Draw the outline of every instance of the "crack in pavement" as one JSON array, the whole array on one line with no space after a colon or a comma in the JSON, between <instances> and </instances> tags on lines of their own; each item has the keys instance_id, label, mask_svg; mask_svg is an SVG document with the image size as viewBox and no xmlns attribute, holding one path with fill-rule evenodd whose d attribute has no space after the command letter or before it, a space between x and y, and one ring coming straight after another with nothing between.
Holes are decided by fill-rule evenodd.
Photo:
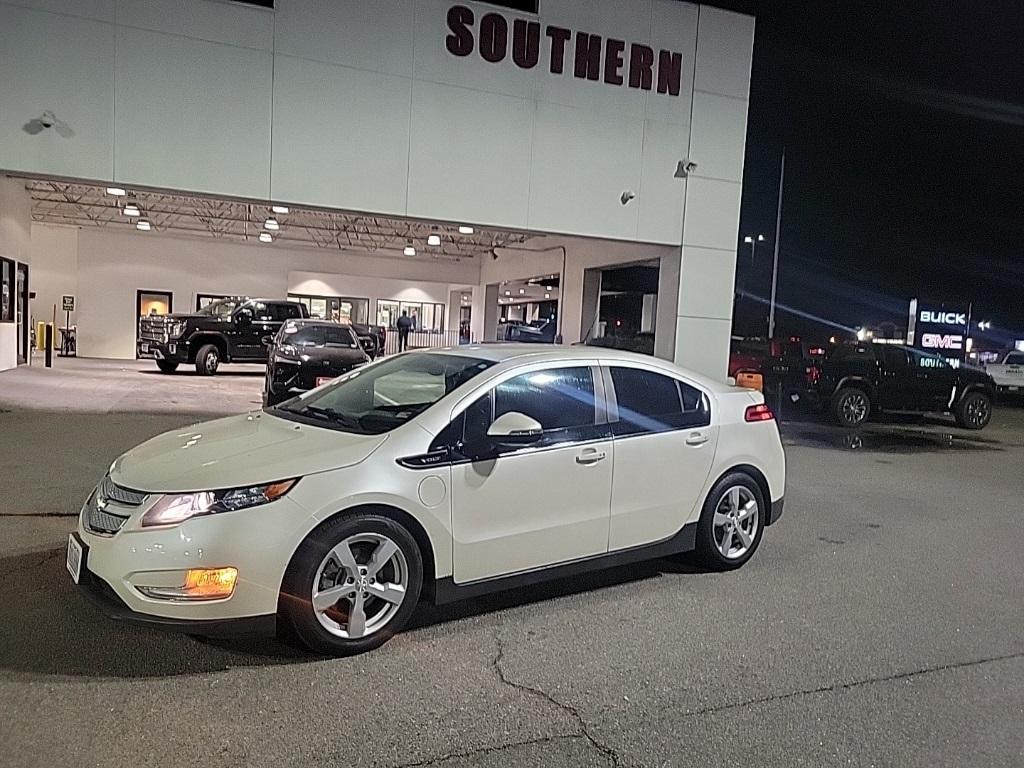
<instances>
[{"instance_id":1,"label":"crack in pavement","mask_svg":"<svg viewBox=\"0 0 1024 768\"><path fill-rule=\"evenodd\" d=\"M491 665L500 681L504 684L528 694L546 701L571 716L578 723L580 730L578 737L582 737L594 748L611 761L613 768L618 768L621 764L620 757L617 751L597 740L590 730L590 726L585 720L579 710L569 704L560 701L541 689L509 679L501 665L504 654L504 646L499 635L495 635L495 639L498 649Z\"/></svg>"},{"instance_id":2,"label":"crack in pavement","mask_svg":"<svg viewBox=\"0 0 1024 768\"><path fill-rule=\"evenodd\" d=\"M867 678L846 683L834 683L830 685L755 698L737 702L712 706L683 713L682 717L694 717L768 703L787 700L803 696L849 690L873 684L908 679L915 677L1009 660L1024 658L1024 652L1014 653L923 668L909 672L896 673L884 676Z\"/></svg>"},{"instance_id":3,"label":"crack in pavement","mask_svg":"<svg viewBox=\"0 0 1024 768\"><path fill-rule=\"evenodd\" d=\"M449 760L497 753L515 748L566 740L582 740L605 757L614 768L618 768L622 763L617 751L599 741L590 731L590 727L576 708L558 700L543 690L512 680L507 676L501 665L504 654L504 646L499 635L494 638L498 650L490 664L500 683L531 696L545 701L570 716L577 724L579 729L577 733L540 737L483 747L459 753L452 753L415 762L399 764L396 768L424 768L442 763Z\"/></svg>"},{"instance_id":4,"label":"crack in pavement","mask_svg":"<svg viewBox=\"0 0 1024 768\"><path fill-rule=\"evenodd\" d=\"M438 765L449 760L499 753L503 751L520 747L549 743L564 740L582 740L587 738L582 734L569 734L540 737L474 749L463 752L445 754L441 756L420 761L400 764L395 768L426 768L430 766Z\"/></svg>"}]
</instances>

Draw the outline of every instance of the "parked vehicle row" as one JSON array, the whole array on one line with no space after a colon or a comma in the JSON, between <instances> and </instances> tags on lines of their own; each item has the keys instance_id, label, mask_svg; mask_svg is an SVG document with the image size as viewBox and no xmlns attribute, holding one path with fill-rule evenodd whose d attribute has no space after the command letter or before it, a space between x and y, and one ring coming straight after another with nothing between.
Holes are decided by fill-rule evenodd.
<instances>
[{"instance_id":1,"label":"parked vehicle row","mask_svg":"<svg viewBox=\"0 0 1024 768\"><path fill-rule=\"evenodd\" d=\"M422 595L437 604L620 564L693 550L712 569L736 569L754 556L766 528L783 514L785 458L774 416L759 393L715 382L658 359L608 349L508 344L413 352L380 359L276 407L167 432L119 456L88 498L68 544L67 565L73 580L115 618L197 634L273 632L282 627L317 652L355 654L381 645L408 621ZM317 335L324 324L291 319L281 336Z\"/></svg>"},{"instance_id":2,"label":"parked vehicle row","mask_svg":"<svg viewBox=\"0 0 1024 768\"><path fill-rule=\"evenodd\" d=\"M195 313L179 313L140 317L137 351L139 357L153 359L162 373L174 373L181 364L192 364L199 375L214 375L222 363L266 363L269 359L272 341L287 321L309 318L309 309L300 302L239 297L230 297L214 301ZM385 328L376 325L354 324L350 326L360 345L370 359L377 358L385 348Z\"/></svg>"},{"instance_id":3,"label":"parked vehicle row","mask_svg":"<svg viewBox=\"0 0 1024 768\"><path fill-rule=\"evenodd\" d=\"M1013 350L1001 354L997 362L986 365L985 370L992 377L997 388L1000 393L1024 393L1024 351Z\"/></svg>"}]
</instances>

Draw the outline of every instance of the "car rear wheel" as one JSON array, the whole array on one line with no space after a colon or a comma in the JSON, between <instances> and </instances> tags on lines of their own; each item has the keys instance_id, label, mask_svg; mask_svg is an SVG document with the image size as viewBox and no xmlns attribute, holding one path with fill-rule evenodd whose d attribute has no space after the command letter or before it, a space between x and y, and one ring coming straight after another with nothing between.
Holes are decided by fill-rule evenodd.
<instances>
[{"instance_id":1,"label":"car rear wheel","mask_svg":"<svg viewBox=\"0 0 1024 768\"><path fill-rule=\"evenodd\" d=\"M212 344L206 344L199 349L196 355L195 367L198 374L206 376L211 376L215 374L219 365L220 354L216 345Z\"/></svg>"},{"instance_id":2,"label":"car rear wheel","mask_svg":"<svg viewBox=\"0 0 1024 768\"><path fill-rule=\"evenodd\" d=\"M178 362L165 360L158 360L157 365L160 371L166 374L174 373L178 367Z\"/></svg>"},{"instance_id":3,"label":"car rear wheel","mask_svg":"<svg viewBox=\"0 0 1024 768\"><path fill-rule=\"evenodd\" d=\"M422 557L415 539L402 525L386 517L369 514L358 514L339 518L316 530L299 547L286 573L281 595L280 614L288 629L311 650L331 655L344 656L365 652L383 645L407 623L416 606L422 586L423 572Z\"/></svg>"},{"instance_id":4,"label":"car rear wheel","mask_svg":"<svg viewBox=\"0 0 1024 768\"><path fill-rule=\"evenodd\" d=\"M714 486L706 499L698 526L696 540L696 554L703 564L714 570L731 570L741 566L752 557L761 540L767 510L766 501L760 487L751 476L743 472L731 472Z\"/></svg>"},{"instance_id":5,"label":"car rear wheel","mask_svg":"<svg viewBox=\"0 0 1024 768\"><path fill-rule=\"evenodd\" d=\"M956 411L955 416L958 425L964 429L978 430L982 429L989 423L992 413L992 401L985 393L975 392L966 395L961 401Z\"/></svg>"},{"instance_id":6,"label":"car rear wheel","mask_svg":"<svg viewBox=\"0 0 1024 768\"><path fill-rule=\"evenodd\" d=\"M846 387L837 392L832 400L832 414L839 425L848 428L857 428L866 422L871 411L871 404L868 395L861 389L854 387Z\"/></svg>"}]
</instances>

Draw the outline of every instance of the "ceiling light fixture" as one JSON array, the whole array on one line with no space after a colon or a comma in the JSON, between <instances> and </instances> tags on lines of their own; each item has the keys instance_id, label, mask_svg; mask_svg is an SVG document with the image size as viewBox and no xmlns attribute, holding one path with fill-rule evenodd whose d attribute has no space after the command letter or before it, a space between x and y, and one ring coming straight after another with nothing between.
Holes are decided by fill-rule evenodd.
<instances>
[{"instance_id":1,"label":"ceiling light fixture","mask_svg":"<svg viewBox=\"0 0 1024 768\"><path fill-rule=\"evenodd\" d=\"M519 291L520 294L525 294L525 292L526 292L524 288L520 288Z\"/></svg>"},{"instance_id":2,"label":"ceiling light fixture","mask_svg":"<svg viewBox=\"0 0 1024 768\"><path fill-rule=\"evenodd\" d=\"M546 298L544 299L550 299L550 293L545 293L544 297Z\"/></svg>"},{"instance_id":3,"label":"ceiling light fixture","mask_svg":"<svg viewBox=\"0 0 1024 768\"><path fill-rule=\"evenodd\" d=\"M106 187L106 193L110 195L118 197L126 195L126 190L122 188L118 187Z\"/></svg>"},{"instance_id":4,"label":"ceiling light fixture","mask_svg":"<svg viewBox=\"0 0 1024 768\"><path fill-rule=\"evenodd\" d=\"M135 202L127 202L123 209L123 214L130 217L137 217L141 215L141 212L138 206Z\"/></svg>"},{"instance_id":5,"label":"ceiling light fixture","mask_svg":"<svg viewBox=\"0 0 1024 768\"><path fill-rule=\"evenodd\" d=\"M279 231L280 227L279 223L276 218L271 217L267 218L264 225L266 230L275 231Z\"/></svg>"},{"instance_id":6,"label":"ceiling light fixture","mask_svg":"<svg viewBox=\"0 0 1024 768\"><path fill-rule=\"evenodd\" d=\"M276 214L287 214L291 211L287 206L279 205L272 205L271 208L272 212Z\"/></svg>"},{"instance_id":7,"label":"ceiling light fixture","mask_svg":"<svg viewBox=\"0 0 1024 768\"><path fill-rule=\"evenodd\" d=\"M471 226L465 225L460 225L458 228L459 233L465 235L469 235L474 234L475 229Z\"/></svg>"},{"instance_id":8,"label":"ceiling light fixture","mask_svg":"<svg viewBox=\"0 0 1024 768\"><path fill-rule=\"evenodd\" d=\"M265 231L260 233L259 237L259 241L265 243L270 243L273 241L273 237L270 232Z\"/></svg>"},{"instance_id":9,"label":"ceiling light fixture","mask_svg":"<svg viewBox=\"0 0 1024 768\"><path fill-rule=\"evenodd\" d=\"M428 236L427 244L431 246L441 246L441 240L440 235L436 233L433 233Z\"/></svg>"},{"instance_id":10,"label":"ceiling light fixture","mask_svg":"<svg viewBox=\"0 0 1024 768\"><path fill-rule=\"evenodd\" d=\"M412 257L416 256L416 249L410 241L405 247L403 252L405 256Z\"/></svg>"},{"instance_id":11,"label":"ceiling light fixture","mask_svg":"<svg viewBox=\"0 0 1024 768\"><path fill-rule=\"evenodd\" d=\"M506 296L510 296L511 294L511 292L506 290L505 293Z\"/></svg>"},{"instance_id":12,"label":"ceiling light fixture","mask_svg":"<svg viewBox=\"0 0 1024 768\"><path fill-rule=\"evenodd\" d=\"M140 231L146 232L151 231L151 225L149 221L145 219L140 218L136 224L136 228Z\"/></svg>"}]
</instances>

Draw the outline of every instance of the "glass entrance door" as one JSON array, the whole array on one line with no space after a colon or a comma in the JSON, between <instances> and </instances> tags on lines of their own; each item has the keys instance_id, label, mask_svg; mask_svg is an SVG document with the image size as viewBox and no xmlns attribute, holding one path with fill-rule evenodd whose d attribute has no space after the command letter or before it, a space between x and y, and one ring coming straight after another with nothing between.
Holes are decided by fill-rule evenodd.
<instances>
[{"instance_id":1,"label":"glass entrance door","mask_svg":"<svg viewBox=\"0 0 1024 768\"><path fill-rule=\"evenodd\" d=\"M29 352L29 337L30 319L28 314L29 296L28 265L18 263L17 267L16 284L16 321L17 343L17 357L19 363L26 363Z\"/></svg>"}]
</instances>

